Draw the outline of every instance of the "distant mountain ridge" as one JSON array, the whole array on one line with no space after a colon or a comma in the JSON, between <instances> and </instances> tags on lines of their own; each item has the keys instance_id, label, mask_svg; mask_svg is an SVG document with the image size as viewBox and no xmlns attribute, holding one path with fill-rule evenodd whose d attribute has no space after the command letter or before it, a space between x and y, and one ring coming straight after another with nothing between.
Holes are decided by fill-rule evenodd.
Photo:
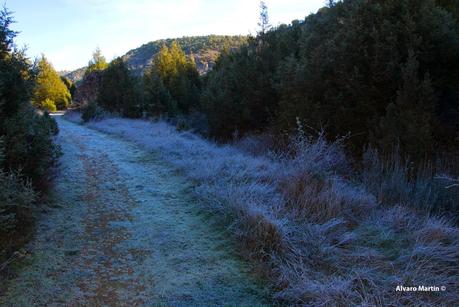
<instances>
[{"instance_id":1,"label":"distant mountain ridge","mask_svg":"<svg viewBox=\"0 0 459 307\"><path fill-rule=\"evenodd\" d=\"M161 48L163 44L170 46L173 41L177 41L184 51L187 56L193 56L195 60L197 68L200 74L204 74L212 68L221 52L225 49L231 49L238 48L247 42L248 36L207 35L209 36L198 36L164 39L153 41L131 50L121 57L127 64L128 68L137 76L142 75L149 66L154 58ZM86 67L83 67L70 72L61 72L61 74L74 82L80 81L84 75Z\"/></svg>"},{"instance_id":2,"label":"distant mountain ridge","mask_svg":"<svg viewBox=\"0 0 459 307\"><path fill-rule=\"evenodd\" d=\"M62 71L58 72L62 77L66 77L72 81L73 82L77 82L83 79L84 74L86 70L86 67L82 67L72 71Z\"/></svg>"}]
</instances>

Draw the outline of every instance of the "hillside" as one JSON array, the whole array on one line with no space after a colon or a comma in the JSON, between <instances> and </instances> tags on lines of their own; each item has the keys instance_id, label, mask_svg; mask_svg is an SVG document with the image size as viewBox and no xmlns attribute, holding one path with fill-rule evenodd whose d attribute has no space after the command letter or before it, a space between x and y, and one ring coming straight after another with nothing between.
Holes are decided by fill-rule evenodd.
<instances>
[{"instance_id":1,"label":"hillside","mask_svg":"<svg viewBox=\"0 0 459 307\"><path fill-rule=\"evenodd\" d=\"M151 62L154 57L159 51L163 44L170 46L175 39L178 42L188 56L193 54L199 73L203 74L209 71L213 66L221 51L225 48L231 49L236 48L247 42L247 36L234 36L212 35L202 36L163 39L150 42L128 52L121 57L126 61L129 68L136 75L141 75ZM69 72L64 75L74 82L78 81L82 79L86 68L82 67L74 71Z\"/></svg>"},{"instance_id":2,"label":"hillside","mask_svg":"<svg viewBox=\"0 0 459 307\"><path fill-rule=\"evenodd\" d=\"M86 70L86 67L82 67L72 71L60 71L59 74L68 78L73 82L74 82L78 81L82 79Z\"/></svg>"}]
</instances>

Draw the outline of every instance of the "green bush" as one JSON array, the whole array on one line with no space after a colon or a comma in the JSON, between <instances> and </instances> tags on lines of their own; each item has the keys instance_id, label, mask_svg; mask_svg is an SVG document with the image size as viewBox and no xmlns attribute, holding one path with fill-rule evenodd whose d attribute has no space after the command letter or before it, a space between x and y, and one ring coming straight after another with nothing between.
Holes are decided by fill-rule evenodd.
<instances>
[{"instance_id":1,"label":"green bush","mask_svg":"<svg viewBox=\"0 0 459 307\"><path fill-rule=\"evenodd\" d=\"M0 139L0 239L0 263L2 263L18 242L16 240L16 234L21 233L21 228L25 225L30 224L31 218L31 207L35 199L36 195L29 183L24 184L18 173L7 173L2 170L5 156L4 153L3 141Z\"/></svg>"},{"instance_id":2,"label":"green bush","mask_svg":"<svg viewBox=\"0 0 459 307\"><path fill-rule=\"evenodd\" d=\"M60 154L60 148L53 143L53 138L58 132L57 124L46 111L42 116L31 104L33 90L37 89L36 82L36 75L23 52L14 50L13 41L16 33L9 28L13 21L8 11L4 9L0 14L0 139L2 140L0 150L0 261L10 255L12 251L24 242L32 224L32 206L37 192L45 192L48 188L51 181L50 170L56 163ZM45 98L38 100L48 105L52 110L52 101Z\"/></svg>"},{"instance_id":3,"label":"green bush","mask_svg":"<svg viewBox=\"0 0 459 307\"><path fill-rule=\"evenodd\" d=\"M24 184L20 178L20 175L13 173L6 173L0 170L0 238L1 236L0 245L4 244L5 240L13 234L19 232L26 223L31 221L31 209L36 196L35 192L30 184ZM0 246L1 251L5 246Z\"/></svg>"},{"instance_id":4,"label":"green bush","mask_svg":"<svg viewBox=\"0 0 459 307\"><path fill-rule=\"evenodd\" d=\"M41 108L50 112L56 112L57 110L55 103L55 102L48 98L46 98L41 104Z\"/></svg>"},{"instance_id":5,"label":"green bush","mask_svg":"<svg viewBox=\"0 0 459 307\"><path fill-rule=\"evenodd\" d=\"M104 114L104 110L94 101L92 101L82 108L82 114L81 116L83 121L86 122L93 120L96 120L102 118Z\"/></svg>"},{"instance_id":6,"label":"green bush","mask_svg":"<svg viewBox=\"0 0 459 307\"><path fill-rule=\"evenodd\" d=\"M49 134L54 136L58 135L59 131L59 129L56 120L55 120L50 116L48 112L45 111L42 117L41 118L42 122L49 128Z\"/></svg>"},{"instance_id":7,"label":"green bush","mask_svg":"<svg viewBox=\"0 0 459 307\"><path fill-rule=\"evenodd\" d=\"M46 190L49 186L50 180L49 169L54 166L60 155L60 150L59 146L53 143L53 136L58 132L55 120L46 113L44 115L40 115L29 105L22 107L20 112L10 118L6 119L3 126L5 139L5 162L7 169L18 170L22 170L22 174L27 178L31 180L35 188L42 190Z\"/></svg>"}]
</instances>

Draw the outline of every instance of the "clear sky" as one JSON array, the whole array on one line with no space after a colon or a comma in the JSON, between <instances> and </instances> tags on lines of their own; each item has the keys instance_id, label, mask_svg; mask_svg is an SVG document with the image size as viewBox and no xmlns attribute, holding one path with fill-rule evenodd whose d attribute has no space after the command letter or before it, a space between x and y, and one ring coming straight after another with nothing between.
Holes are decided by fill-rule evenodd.
<instances>
[{"instance_id":1,"label":"clear sky","mask_svg":"<svg viewBox=\"0 0 459 307\"><path fill-rule=\"evenodd\" d=\"M143 44L157 39L210 34L247 34L256 32L259 8L259 0L6 0L6 7L13 11L16 23L12 28L20 32L16 40L18 47L27 46L27 53L32 58L44 53L58 70L72 70L86 65L94 49L98 46L109 60ZM326 0L266 0L269 12L271 24L289 23L295 19L301 19L323 6Z\"/></svg>"}]
</instances>

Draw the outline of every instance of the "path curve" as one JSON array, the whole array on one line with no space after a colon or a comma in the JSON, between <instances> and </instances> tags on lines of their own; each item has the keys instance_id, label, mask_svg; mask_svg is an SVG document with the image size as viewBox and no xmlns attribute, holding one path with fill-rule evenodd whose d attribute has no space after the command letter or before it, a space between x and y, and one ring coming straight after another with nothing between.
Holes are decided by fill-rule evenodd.
<instances>
[{"instance_id":1,"label":"path curve","mask_svg":"<svg viewBox=\"0 0 459 307\"><path fill-rule=\"evenodd\" d=\"M10 281L6 295L0 299L0 305L21 306L41 305L54 306L107 306L206 305L251 306L264 305L267 301L267 290L251 276L249 267L233 253L234 246L225 237L225 231L212 224L212 219L200 210L187 182L155 154L147 152L136 145L67 121L57 117L60 130L59 141L64 153L53 193L53 205L37 225L36 237L30 244L31 255L22 264L17 277Z\"/></svg>"}]
</instances>

